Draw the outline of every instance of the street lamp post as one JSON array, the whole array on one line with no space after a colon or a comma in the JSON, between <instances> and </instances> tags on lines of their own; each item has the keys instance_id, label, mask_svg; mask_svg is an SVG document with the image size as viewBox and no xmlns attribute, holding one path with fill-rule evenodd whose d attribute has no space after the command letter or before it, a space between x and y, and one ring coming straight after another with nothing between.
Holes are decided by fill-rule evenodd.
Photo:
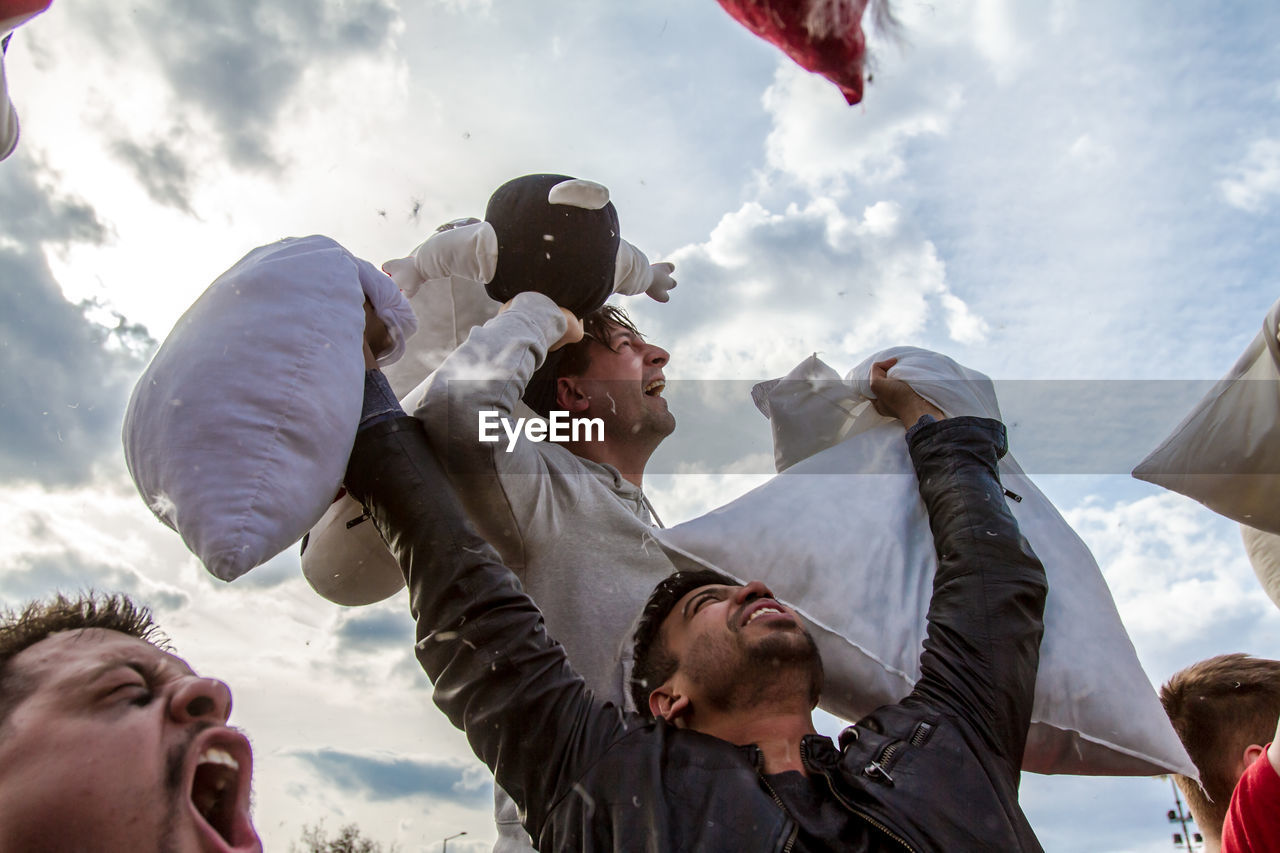
<instances>
[{"instance_id":1,"label":"street lamp post","mask_svg":"<svg viewBox=\"0 0 1280 853\"><path fill-rule=\"evenodd\" d=\"M442 839L442 853L447 853L447 842L450 840L467 834L466 830L452 835L448 836Z\"/></svg>"},{"instance_id":2,"label":"street lamp post","mask_svg":"<svg viewBox=\"0 0 1280 853\"><path fill-rule=\"evenodd\" d=\"M1170 823L1181 824L1182 833L1173 833L1173 840L1175 849L1185 847L1187 853L1194 853L1197 849L1196 844L1203 845L1203 839L1200 833L1189 831L1188 821L1193 820L1192 816L1184 811L1182 802L1179 796L1176 784L1170 775L1170 780L1175 798L1176 809L1168 811L1167 816Z\"/></svg>"}]
</instances>

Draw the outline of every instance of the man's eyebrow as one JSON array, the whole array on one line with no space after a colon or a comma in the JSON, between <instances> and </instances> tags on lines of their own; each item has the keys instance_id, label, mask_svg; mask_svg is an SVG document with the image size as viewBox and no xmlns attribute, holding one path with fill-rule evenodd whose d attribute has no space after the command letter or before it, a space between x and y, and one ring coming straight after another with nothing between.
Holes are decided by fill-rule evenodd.
<instances>
[{"instance_id":1,"label":"man's eyebrow","mask_svg":"<svg viewBox=\"0 0 1280 853\"><path fill-rule=\"evenodd\" d=\"M122 668L129 669L137 673L150 685L163 680L165 676L165 668L164 663L157 661L149 662L133 658L122 658L104 662L91 671L86 681L94 681L112 672ZM180 668L175 668L181 675L186 673Z\"/></svg>"},{"instance_id":2,"label":"man's eyebrow","mask_svg":"<svg viewBox=\"0 0 1280 853\"><path fill-rule=\"evenodd\" d=\"M150 666L139 661L130 659L113 659L101 663L93 668L88 674L86 681L94 681L117 670L124 668L130 669L149 680L155 677L158 673L158 669L154 665Z\"/></svg>"},{"instance_id":3,"label":"man's eyebrow","mask_svg":"<svg viewBox=\"0 0 1280 853\"><path fill-rule=\"evenodd\" d=\"M637 333L624 327L616 326L609 332L607 342L603 341L599 341L610 349L616 351L616 347L623 341L638 342L642 342L643 338Z\"/></svg>"},{"instance_id":4,"label":"man's eyebrow","mask_svg":"<svg viewBox=\"0 0 1280 853\"><path fill-rule=\"evenodd\" d=\"M723 588L722 587L710 586L696 591L686 601L682 609L682 618L686 620L689 618L689 609L694 602Z\"/></svg>"}]
</instances>

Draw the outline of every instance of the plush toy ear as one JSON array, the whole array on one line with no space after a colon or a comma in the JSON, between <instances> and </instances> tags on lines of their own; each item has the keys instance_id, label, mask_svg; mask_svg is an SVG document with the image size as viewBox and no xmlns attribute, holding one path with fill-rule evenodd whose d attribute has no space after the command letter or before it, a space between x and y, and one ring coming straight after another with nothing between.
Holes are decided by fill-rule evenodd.
<instances>
[{"instance_id":1,"label":"plush toy ear","mask_svg":"<svg viewBox=\"0 0 1280 853\"><path fill-rule=\"evenodd\" d=\"M602 306L612 291L619 243L619 229L616 211L603 186L564 175L542 174L521 177L504 184L490 198L485 217L496 233L498 249L496 269L486 288L491 298L504 303L522 291L540 291L580 318Z\"/></svg>"},{"instance_id":2,"label":"plush toy ear","mask_svg":"<svg viewBox=\"0 0 1280 853\"><path fill-rule=\"evenodd\" d=\"M601 184L583 179L571 179L559 183L552 187L548 193L547 202L554 205L567 205L589 210L601 210L610 202L609 190Z\"/></svg>"}]
</instances>

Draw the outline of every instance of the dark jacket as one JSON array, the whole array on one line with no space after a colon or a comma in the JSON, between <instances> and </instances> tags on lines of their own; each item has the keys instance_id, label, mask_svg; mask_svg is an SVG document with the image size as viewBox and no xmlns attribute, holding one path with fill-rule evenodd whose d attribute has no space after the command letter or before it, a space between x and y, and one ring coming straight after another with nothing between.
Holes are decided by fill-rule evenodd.
<instances>
[{"instance_id":1,"label":"dark jacket","mask_svg":"<svg viewBox=\"0 0 1280 853\"><path fill-rule=\"evenodd\" d=\"M795 825L758 772L758 750L628 714L596 699L570 667L560 646L546 635L540 613L513 576L467 522L416 420L403 418L378 423L359 434L348 473L347 489L365 503L406 573L417 630L417 658L435 685L435 701L522 809L524 823L540 850L787 850L794 840ZM823 736L807 736L802 749L809 774L821 774L842 804L909 850L1040 850L1017 801L1019 769L1031 712L1046 589L1044 573L1007 507L995 464L1006 448L1004 429L997 421L958 417L927 426L912 435L910 446L939 555L919 681L907 699L880 708L841 734L839 750Z\"/></svg>"}]
</instances>

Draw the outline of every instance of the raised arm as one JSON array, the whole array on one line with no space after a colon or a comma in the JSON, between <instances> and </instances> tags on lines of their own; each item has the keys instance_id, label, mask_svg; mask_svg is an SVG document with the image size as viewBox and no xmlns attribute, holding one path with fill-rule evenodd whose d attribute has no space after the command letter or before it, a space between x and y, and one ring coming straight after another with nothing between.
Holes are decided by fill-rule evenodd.
<instances>
[{"instance_id":1,"label":"raised arm","mask_svg":"<svg viewBox=\"0 0 1280 853\"><path fill-rule=\"evenodd\" d=\"M1032 709L1047 586L1043 567L1022 535L1006 503L996 464L1008 448L1003 424L986 418L960 417L925 425L907 437L930 520L938 560L921 663L922 675L913 694L947 708L969 723L990 751L1002 760L1016 786Z\"/></svg>"},{"instance_id":2,"label":"raised arm","mask_svg":"<svg viewBox=\"0 0 1280 853\"><path fill-rule=\"evenodd\" d=\"M416 402L415 416L423 422L432 446L445 458L450 477L463 502L487 539L505 555L512 569L523 571L525 534L537 521L538 513L547 513L557 497L545 455L534 442L517 441L508 453L508 438L500 425L496 430L498 442L480 442L479 420L481 412L496 412L499 419L517 418L517 405L532 375L545 359L548 351L564 338L569 322L564 311L545 295L529 292L514 297L507 309L472 331L466 341L449 356L425 384L425 392Z\"/></svg>"},{"instance_id":3,"label":"raised arm","mask_svg":"<svg viewBox=\"0 0 1280 853\"><path fill-rule=\"evenodd\" d=\"M1047 586L1043 567L1022 535L1006 503L996 464L1007 450L1006 430L997 420L969 417L942 420L942 413L904 383L887 375L896 358L873 365L871 385L879 413L900 418L909 428L906 438L930 521L938 561L921 664L922 676L913 693L966 719L987 749L1004 762L1016 787L1032 709Z\"/></svg>"},{"instance_id":4,"label":"raised arm","mask_svg":"<svg viewBox=\"0 0 1280 853\"><path fill-rule=\"evenodd\" d=\"M435 686L434 700L454 725L464 730L475 754L491 768L497 781L521 807L525 826L536 840L549 808L625 726L618 709L595 701L581 679L571 670L561 647L547 637L539 611L492 549L470 526L417 420L393 415L359 432L347 472L346 487L367 509L405 572L416 629L416 656Z\"/></svg>"}]
</instances>

